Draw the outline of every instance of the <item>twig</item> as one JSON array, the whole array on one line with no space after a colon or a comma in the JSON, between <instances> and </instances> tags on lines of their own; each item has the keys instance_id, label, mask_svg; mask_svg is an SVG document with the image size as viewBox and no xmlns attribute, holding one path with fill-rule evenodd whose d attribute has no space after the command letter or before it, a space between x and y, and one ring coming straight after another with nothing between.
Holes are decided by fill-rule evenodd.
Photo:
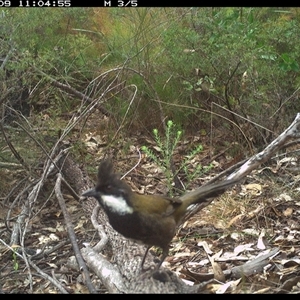
<instances>
[{"instance_id":1,"label":"twig","mask_svg":"<svg viewBox=\"0 0 300 300\"><path fill-rule=\"evenodd\" d=\"M30 167L28 165L15 148L11 142L5 131L3 126L3 122L0 122L0 127L3 134L3 136L7 144L11 151L14 155L15 157L20 163L27 171L30 171Z\"/></svg>"},{"instance_id":2,"label":"twig","mask_svg":"<svg viewBox=\"0 0 300 300\"><path fill-rule=\"evenodd\" d=\"M77 242L76 240L76 236L73 228L71 219L66 207L64 199L61 192L61 185L62 177L60 173L58 173L58 174L55 186L55 193L64 216L64 218L66 225L68 233L75 255L78 264L83 272L83 276L86 280L86 283L88 288L91 293L97 293L97 292L92 283L89 274L89 272L83 259Z\"/></svg>"},{"instance_id":3,"label":"twig","mask_svg":"<svg viewBox=\"0 0 300 300\"><path fill-rule=\"evenodd\" d=\"M47 280L48 280L59 289L61 293L68 294L68 293L61 285L56 279L51 277L45 273L31 261L30 257L27 262L43 277ZM24 257L7 244L1 239L0 238L0 242L9 249L17 256L23 260L24 260Z\"/></svg>"},{"instance_id":4,"label":"twig","mask_svg":"<svg viewBox=\"0 0 300 300\"><path fill-rule=\"evenodd\" d=\"M76 192L66 180L63 177L61 178L62 182L70 193L74 198L74 199L79 200L80 198L78 194Z\"/></svg>"},{"instance_id":5,"label":"twig","mask_svg":"<svg viewBox=\"0 0 300 300\"><path fill-rule=\"evenodd\" d=\"M31 256L31 260L34 260L39 259L45 256L49 256L52 253L56 251L65 245L67 243L65 240L50 248L51 249L45 250L47 244L45 244L41 251L38 253Z\"/></svg>"},{"instance_id":6,"label":"twig","mask_svg":"<svg viewBox=\"0 0 300 300\"><path fill-rule=\"evenodd\" d=\"M100 237L100 240L94 248L95 251L99 252L104 248L108 241L108 238L106 234L102 225L98 223L97 218L99 213L100 207L100 206L101 205L97 204L94 209L92 213L91 220L93 225L96 230L97 228L98 233Z\"/></svg>"},{"instance_id":7,"label":"twig","mask_svg":"<svg viewBox=\"0 0 300 300\"><path fill-rule=\"evenodd\" d=\"M137 148L137 151L139 155L139 159L137 163L128 171L120 178L123 179L125 177L140 164L142 157L140 150Z\"/></svg>"},{"instance_id":8,"label":"twig","mask_svg":"<svg viewBox=\"0 0 300 300\"><path fill-rule=\"evenodd\" d=\"M236 171L229 176L228 179L234 179L244 177L247 175L259 165L265 162L271 158L273 154L282 148L288 142L292 139L299 139L300 135L300 113L298 113L295 119L291 125L283 132L271 143L262 151L257 154L253 156Z\"/></svg>"},{"instance_id":9,"label":"twig","mask_svg":"<svg viewBox=\"0 0 300 300\"><path fill-rule=\"evenodd\" d=\"M29 263L31 267L32 267L41 275L47 280L51 282L52 284L58 288L61 293L65 294L69 294L66 289L64 289L62 285L61 285L57 279L50 276L44 272L34 263L29 258Z\"/></svg>"},{"instance_id":10,"label":"twig","mask_svg":"<svg viewBox=\"0 0 300 300\"><path fill-rule=\"evenodd\" d=\"M27 202L25 204L22 209L22 211L13 227L11 238L11 244L20 244L20 235L22 226L25 222L25 226L22 239L24 239L26 231L26 229L30 221L30 218L31 210L36 201L40 191L45 181L51 172L53 171L55 163L66 153L62 150L52 161L53 162L47 161L46 161L43 174L36 184L32 189L27 198Z\"/></svg>"},{"instance_id":11,"label":"twig","mask_svg":"<svg viewBox=\"0 0 300 300\"><path fill-rule=\"evenodd\" d=\"M53 85L67 92L72 94L78 98L88 102L91 103L95 100L91 98L73 88L72 87L61 83L52 78L51 77L52 83ZM110 115L112 114L99 104L97 107L103 114L107 116L112 116Z\"/></svg>"},{"instance_id":12,"label":"twig","mask_svg":"<svg viewBox=\"0 0 300 300\"><path fill-rule=\"evenodd\" d=\"M235 116L232 112L233 111L229 100L228 92L229 84L231 80L236 72L238 68L241 63L241 61L239 61L236 66L232 73L225 84L225 89L224 93L226 104L229 109L230 113L235 124L239 125L238 121Z\"/></svg>"},{"instance_id":13,"label":"twig","mask_svg":"<svg viewBox=\"0 0 300 300\"><path fill-rule=\"evenodd\" d=\"M108 242L108 238L105 232L103 227L97 220L100 208L101 208L98 203L93 210L91 218L92 223L94 227L98 232L100 239L96 246L92 248L87 245L86 244L86 248L82 249L82 253L90 268L94 270L97 275L110 293L118 293L126 291L123 281L122 276L118 270L104 257L100 254L98 254L105 246Z\"/></svg>"},{"instance_id":14,"label":"twig","mask_svg":"<svg viewBox=\"0 0 300 300\"><path fill-rule=\"evenodd\" d=\"M123 125L125 121L131 106L134 100L137 93L137 86L135 85L129 85L132 86L135 88L135 91L129 104L126 111L121 123L119 127L115 133L112 139L111 138L111 142L113 142L122 128Z\"/></svg>"}]
</instances>

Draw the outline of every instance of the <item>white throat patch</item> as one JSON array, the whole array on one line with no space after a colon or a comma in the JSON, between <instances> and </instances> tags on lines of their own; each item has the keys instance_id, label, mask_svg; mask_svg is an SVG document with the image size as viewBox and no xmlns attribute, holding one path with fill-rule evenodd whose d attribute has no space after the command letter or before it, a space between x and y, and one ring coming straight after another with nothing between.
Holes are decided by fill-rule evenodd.
<instances>
[{"instance_id":1,"label":"white throat patch","mask_svg":"<svg viewBox=\"0 0 300 300\"><path fill-rule=\"evenodd\" d=\"M128 205L123 197L117 197L110 195L103 195L101 196L105 205L113 212L115 212L121 215L129 214L133 213L133 208L129 206Z\"/></svg>"}]
</instances>

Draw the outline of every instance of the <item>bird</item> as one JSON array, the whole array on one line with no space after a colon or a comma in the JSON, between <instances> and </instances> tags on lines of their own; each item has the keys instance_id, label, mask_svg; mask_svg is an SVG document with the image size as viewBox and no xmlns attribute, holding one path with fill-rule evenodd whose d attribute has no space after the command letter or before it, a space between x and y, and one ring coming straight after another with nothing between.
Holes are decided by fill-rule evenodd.
<instances>
[{"instance_id":1,"label":"bird","mask_svg":"<svg viewBox=\"0 0 300 300\"><path fill-rule=\"evenodd\" d=\"M103 209L107 216L111 227L126 238L148 246L142 260L141 265L142 270L149 249L153 246L158 247L162 249L162 256L155 269L158 270L167 256L168 256L170 244L176 233L177 229L191 205L203 202L209 198L216 197L225 191L225 189L235 184L238 180L225 180L221 182L201 187L197 190L187 193L181 197L177 198L173 198L162 195L147 195L135 193L125 181L120 179L120 175L114 172L112 159L103 159L98 168L98 175L97 183L94 188L89 189L82 193L82 197L94 197Z\"/></svg>"}]
</instances>

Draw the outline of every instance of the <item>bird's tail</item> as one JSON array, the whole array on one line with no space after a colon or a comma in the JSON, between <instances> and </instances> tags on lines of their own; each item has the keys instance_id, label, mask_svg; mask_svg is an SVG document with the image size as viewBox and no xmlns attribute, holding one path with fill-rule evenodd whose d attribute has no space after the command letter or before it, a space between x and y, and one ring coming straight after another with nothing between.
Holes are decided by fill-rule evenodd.
<instances>
[{"instance_id":1,"label":"bird's tail","mask_svg":"<svg viewBox=\"0 0 300 300\"><path fill-rule=\"evenodd\" d=\"M182 209L186 211L187 215L191 209L193 209L194 208L188 209L189 205L190 206L208 201L209 199L217 197L224 193L226 189L228 189L240 181L236 179L228 179L230 180L226 180L216 183L205 185L191 192L186 193L180 197L179 198L183 203Z\"/></svg>"}]
</instances>

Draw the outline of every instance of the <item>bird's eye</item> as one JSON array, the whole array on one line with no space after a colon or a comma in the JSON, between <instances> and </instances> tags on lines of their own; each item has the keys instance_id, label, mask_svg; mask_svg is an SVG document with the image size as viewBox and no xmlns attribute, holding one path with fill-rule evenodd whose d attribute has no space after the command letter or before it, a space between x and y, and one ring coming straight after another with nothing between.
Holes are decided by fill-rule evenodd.
<instances>
[{"instance_id":1,"label":"bird's eye","mask_svg":"<svg viewBox=\"0 0 300 300\"><path fill-rule=\"evenodd\" d=\"M123 198L127 198L127 194L126 190L122 189L120 191L121 195Z\"/></svg>"}]
</instances>

